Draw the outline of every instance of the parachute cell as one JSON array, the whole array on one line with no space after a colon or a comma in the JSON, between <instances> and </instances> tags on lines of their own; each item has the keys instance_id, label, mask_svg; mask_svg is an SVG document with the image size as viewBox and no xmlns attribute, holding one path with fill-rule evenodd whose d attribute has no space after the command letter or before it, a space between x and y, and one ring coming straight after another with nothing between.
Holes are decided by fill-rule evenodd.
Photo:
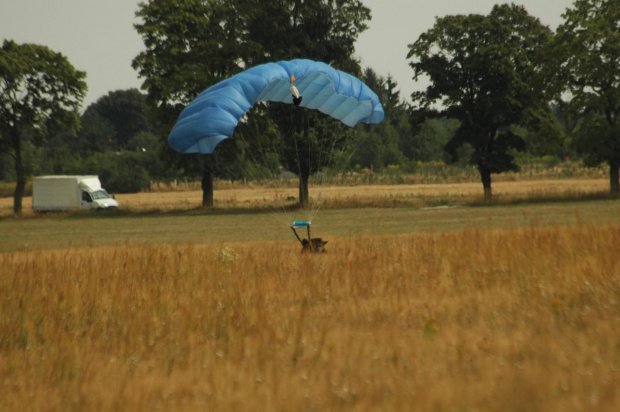
<instances>
[{"instance_id":1,"label":"parachute cell","mask_svg":"<svg viewBox=\"0 0 620 412\"><path fill-rule=\"evenodd\" d=\"M359 79L347 73L335 69L325 63L302 59L264 64L251 68L220 82L204 91L186 107L180 115L168 138L170 146L175 150L182 153L212 153L222 140L231 137L239 120L256 102L280 102L318 110L352 127L361 122L368 123L379 123L384 117L383 109L376 94Z\"/></svg>"}]
</instances>

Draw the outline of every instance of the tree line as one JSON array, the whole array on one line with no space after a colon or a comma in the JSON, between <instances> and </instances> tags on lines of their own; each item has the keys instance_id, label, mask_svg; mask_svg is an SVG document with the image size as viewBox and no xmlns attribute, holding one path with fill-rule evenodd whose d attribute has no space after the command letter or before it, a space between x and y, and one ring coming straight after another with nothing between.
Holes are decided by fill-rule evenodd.
<instances>
[{"instance_id":1,"label":"tree line","mask_svg":"<svg viewBox=\"0 0 620 412\"><path fill-rule=\"evenodd\" d=\"M491 175L519 168L515 158L519 152L582 159L586 165L609 164L610 192L619 193L620 127L617 120L620 109L620 40L616 34L620 18L619 0L577 0L563 15L564 20L554 33L523 7L512 4L497 4L488 15L471 14L442 17L409 46L407 58L415 81L428 78L428 87L411 95L411 104L401 98L397 82L368 68L362 68L354 56L356 37L366 29L372 13L358 0L184 0L151 0L140 3L135 26L146 47L132 62L143 81L144 93L136 89L112 91L79 113L86 90L85 73L76 70L65 57L42 46L4 40L0 55L0 180L16 182L14 209L19 214L27 176L38 174L97 173L112 192L129 192L148 188L151 180L202 179L204 205L213 204L213 178L273 177L288 172L299 176L299 203L307 199L307 177L335 165L341 171L357 167L378 170L392 165L412 171L418 161L437 160L470 164L478 169L486 198L492 198ZM383 123L346 128L314 111L292 111L285 105L260 106L252 109L231 138L223 142L213 155L178 155L167 148L166 137L182 108L207 87L256 64L300 57L319 60L359 77L378 94L386 115Z\"/></svg>"}]
</instances>

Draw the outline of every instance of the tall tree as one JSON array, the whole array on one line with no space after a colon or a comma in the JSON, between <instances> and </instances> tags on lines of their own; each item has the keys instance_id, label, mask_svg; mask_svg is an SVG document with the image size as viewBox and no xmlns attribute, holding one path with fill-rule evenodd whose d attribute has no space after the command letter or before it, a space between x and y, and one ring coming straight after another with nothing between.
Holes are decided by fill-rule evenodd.
<instances>
[{"instance_id":1,"label":"tall tree","mask_svg":"<svg viewBox=\"0 0 620 412\"><path fill-rule=\"evenodd\" d=\"M83 157L91 155L98 152L102 152L110 150L120 150L115 143L116 130L113 124L98 111L96 105L89 105L80 118L81 128L78 134L78 139L67 142L71 147L75 153Z\"/></svg>"},{"instance_id":2,"label":"tall tree","mask_svg":"<svg viewBox=\"0 0 620 412\"><path fill-rule=\"evenodd\" d=\"M346 71L359 75L359 64L353 57L355 40L360 32L366 28L365 21L369 19L369 10L358 0L159 0L141 3L137 16L142 20L136 27L147 48L132 63L145 80L143 86L148 92L149 99L161 110L160 118L165 118L169 130L183 107L207 87L247 67L267 62L301 57L324 61ZM323 143L333 135L330 129L318 124L327 120L315 114L283 113L280 107L273 112L283 138L284 153L302 139L311 139ZM300 203L307 201L307 181L310 174L317 170L316 162L306 162L307 156L291 157L284 154L283 159L292 171L300 173ZM203 204L213 204L212 186L213 156L209 155L204 161L203 189L204 197ZM315 131L300 130L298 125L316 124ZM329 147L329 144L305 144L306 148ZM292 128L290 118L300 119ZM297 162L290 159L304 159L303 163Z\"/></svg>"},{"instance_id":3,"label":"tall tree","mask_svg":"<svg viewBox=\"0 0 620 412\"><path fill-rule=\"evenodd\" d=\"M453 119L441 118L430 118L417 126L416 132L407 142L404 152L405 155L412 159L423 161L446 161L446 153L443 149L458 128L459 122Z\"/></svg>"},{"instance_id":4,"label":"tall tree","mask_svg":"<svg viewBox=\"0 0 620 412\"><path fill-rule=\"evenodd\" d=\"M133 88L131 89L111 91L86 108L86 112L90 111L94 111L104 119L114 130L113 134L109 136L111 145L108 149L115 150L125 149L131 139L141 132L155 132L154 124L149 119L149 115L146 102L146 96L137 89Z\"/></svg>"},{"instance_id":5,"label":"tall tree","mask_svg":"<svg viewBox=\"0 0 620 412\"><path fill-rule=\"evenodd\" d=\"M619 171L620 167L620 44L620 2L616 0L576 0L563 16L565 21L557 30L555 41L555 55L558 59L555 70L569 100L565 107L573 116L580 118L574 134L577 149L588 165L609 164L610 192L620 193Z\"/></svg>"},{"instance_id":6,"label":"tall tree","mask_svg":"<svg viewBox=\"0 0 620 412\"><path fill-rule=\"evenodd\" d=\"M459 148L468 143L473 149L469 162L478 167L487 201L492 197L491 174L517 169L512 151L525 149L524 140L514 132L512 126L523 125L533 127L549 114L541 88L533 86L540 63L539 48L551 40L551 31L527 13L524 7L513 5L495 5L488 16L474 14L450 16L437 19L433 28L421 35L416 42L410 45L407 58L412 58L410 65L414 72L414 80L426 74L430 79L430 84L425 91L417 92L412 95L418 111L436 113L460 121L460 126L446 146L454 161L458 160Z\"/></svg>"},{"instance_id":7,"label":"tall tree","mask_svg":"<svg viewBox=\"0 0 620 412\"><path fill-rule=\"evenodd\" d=\"M10 40L5 40L0 51L0 151L8 152L15 162L16 185L14 196L14 212L19 215L22 210L22 201L26 180L23 159L23 145L26 139L32 138L35 143L40 141L53 129L63 128L75 131L79 125L78 111L87 89L85 81L86 74L75 69L63 55L55 52L44 46L32 44L18 44Z\"/></svg>"},{"instance_id":8,"label":"tall tree","mask_svg":"<svg viewBox=\"0 0 620 412\"><path fill-rule=\"evenodd\" d=\"M234 1L220 0L150 0L140 3L136 16L141 20L135 27L142 39L146 49L134 59L133 66L144 80L142 87L147 91L148 98L162 123L162 130L169 132L182 109L204 89L241 70L244 43L240 41L242 27L239 12ZM198 156L194 165L202 169L203 195L203 206L213 206L213 173L215 161L212 155ZM186 158L181 160L185 165L184 170L193 170ZM168 157L175 156L169 152Z\"/></svg>"},{"instance_id":9,"label":"tall tree","mask_svg":"<svg viewBox=\"0 0 620 412\"><path fill-rule=\"evenodd\" d=\"M70 147L77 154L82 157L90 155L96 152L113 151L119 151L127 148L132 139L142 132L155 133L156 125L150 119L149 112L146 101L146 96L136 89L113 90L88 106L81 116L81 128L78 134L78 138L71 142Z\"/></svg>"},{"instance_id":10,"label":"tall tree","mask_svg":"<svg viewBox=\"0 0 620 412\"><path fill-rule=\"evenodd\" d=\"M245 37L251 53L246 59L248 65L303 57L324 62L354 75L362 75L359 63L354 57L354 45L359 34L367 29L366 21L370 20L370 10L359 0L239 0L247 28ZM310 176L330 164L352 134L343 128L341 123L317 112L304 110L288 105L270 107L270 113L278 126L282 142L282 162L292 172L299 175L299 204L307 207L309 198L308 183Z\"/></svg>"},{"instance_id":11,"label":"tall tree","mask_svg":"<svg viewBox=\"0 0 620 412\"><path fill-rule=\"evenodd\" d=\"M399 165L405 162L404 150L411 137L411 128L408 121L409 106L401 100L397 84L390 75L386 78L379 75L371 68L365 68L361 79L372 89L377 93L385 114L384 120L379 124L368 124L363 126L363 130L356 133L351 161L354 165L378 170L391 165Z\"/></svg>"}]
</instances>

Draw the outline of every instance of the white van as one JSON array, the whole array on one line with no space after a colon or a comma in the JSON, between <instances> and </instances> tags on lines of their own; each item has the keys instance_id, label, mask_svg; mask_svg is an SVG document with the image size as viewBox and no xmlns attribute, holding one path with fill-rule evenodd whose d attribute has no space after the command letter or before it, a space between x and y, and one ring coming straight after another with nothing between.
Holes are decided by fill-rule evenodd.
<instances>
[{"instance_id":1,"label":"white van","mask_svg":"<svg viewBox=\"0 0 620 412\"><path fill-rule=\"evenodd\" d=\"M54 211L77 210L99 209L118 208L118 202L108 194L106 190L102 188L98 176L65 176L57 175L55 176L42 176L33 178L33 209L36 211Z\"/></svg>"}]
</instances>

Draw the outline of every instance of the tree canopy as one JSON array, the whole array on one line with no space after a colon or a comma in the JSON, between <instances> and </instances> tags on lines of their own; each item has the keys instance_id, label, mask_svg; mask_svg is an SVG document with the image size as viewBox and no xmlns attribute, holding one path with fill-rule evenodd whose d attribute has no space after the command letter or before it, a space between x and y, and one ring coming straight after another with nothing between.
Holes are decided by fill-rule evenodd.
<instances>
[{"instance_id":1,"label":"tree canopy","mask_svg":"<svg viewBox=\"0 0 620 412\"><path fill-rule=\"evenodd\" d=\"M367 29L366 21L370 20L370 11L360 0L313 0L302 2L295 0L268 0L264 1L240 0L246 13L248 50L254 53L247 58L248 65L302 57L327 63L339 69L357 76L362 75L358 61L354 58L354 45L359 34ZM307 205L309 176L332 163L337 158L336 154L345 147L350 134L340 123L313 111L299 111L287 106L273 106L267 111L277 125L281 139L281 161L286 168L299 176L299 204Z\"/></svg>"},{"instance_id":2,"label":"tree canopy","mask_svg":"<svg viewBox=\"0 0 620 412\"><path fill-rule=\"evenodd\" d=\"M22 200L26 178L23 163L23 144L28 139L34 143L40 142L50 131L61 129L75 131L79 124L78 112L87 89L85 81L86 74L75 69L62 54L55 52L44 46L32 44L18 44L10 40L5 40L0 51L0 150L9 154L14 160L17 184L14 195L14 212L20 215L22 208Z\"/></svg>"},{"instance_id":3,"label":"tree canopy","mask_svg":"<svg viewBox=\"0 0 620 412\"><path fill-rule=\"evenodd\" d=\"M496 5L488 16L475 14L448 16L437 19L433 28L422 34L415 43L409 45L408 58L416 80L426 75L431 82L425 91L416 92L412 96L420 121L432 114L446 116L459 121L460 125L446 147L454 160L458 160L459 148L466 144L472 147L470 162L478 167L487 199L491 197L491 174L517 169L513 151L525 149L524 139L514 132L514 125L534 126L537 120L546 115L545 99L540 89L533 87L539 63L538 49L551 40L552 32L535 18L529 15L523 7L512 5Z\"/></svg>"},{"instance_id":4,"label":"tree canopy","mask_svg":"<svg viewBox=\"0 0 620 412\"><path fill-rule=\"evenodd\" d=\"M158 107L165 124L171 126L183 107L206 88L244 68L267 62L297 58L319 60L356 75L362 71L353 56L355 40L360 32L366 29L365 21L370 18L370 11L358 0L312 0L301 2L294 0L191 0L187 1L151 0L140 5L137 15L142 21L135 26L147 49L135 58L133 64L145 80L143 85L152 103ZM264 147L282 147L281 160L290 170L300 175L300 204L307 199L307 177L318 169L317 163L307 156L290 157L287 153L294 149L305 153L305 147L314 153L320 147L331 147L333 142L323 143L333 137L331 122L316 114L294 114L280 107L266 110L278 126L281 137L281 145L260 143ZM203 184L203 204L212 206L212 163L216 160L208 157L200 162L204 165ZM297 127L312 123L315 127L312 132ZM252 139L238 139L245 144L254 144ZM270 125L257 121L251 121L255 125ZM291 126L291 115L298 120ZM262 110L248 116L262 115ZM326 158L320 154L316 158Z\"/></svg>"},{"instance_id":5,"label":"tree canopy","mask_svg":"<svg viewBox=\"0 0 620 412\"><path fill-rule=\"evenodd\" d=\"M557 30L554 43L555 65L552 69L556 72L561 91L567 95L568 103L565 107L572 117L580 119L575 128L574 138L577 149L583 156L586 164L595 165L605 162L610 165L610 191L616 193L620 192L619 172L620 164L620 14L620 2L613 0L578 0L564 14L565 21Z\"/></svg>"}]
</instances>

